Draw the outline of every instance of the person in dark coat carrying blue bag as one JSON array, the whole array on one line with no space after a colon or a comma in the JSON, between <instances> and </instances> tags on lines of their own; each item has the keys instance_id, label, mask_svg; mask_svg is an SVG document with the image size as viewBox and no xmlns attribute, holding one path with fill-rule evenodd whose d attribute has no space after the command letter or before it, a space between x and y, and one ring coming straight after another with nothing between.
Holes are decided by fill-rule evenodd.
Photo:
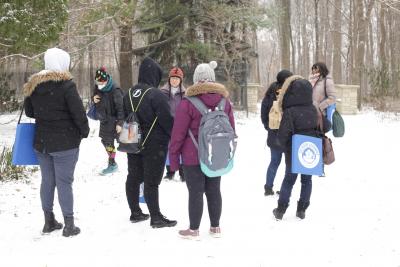
<instances>
[{"instance_id":1,"label":"person in dark coat carrying blue bag","mask_svg":"<svg viewBox=\"0 0 400 267\"><path fill-rule=\"evenodd\" d=\"M310 82L297 75L293 75L286 80L282 88L281 95L279 98L279 103L282 107L283 113L277 136L277 143L285 153L285 161L286 167L285 176L281 186L278 203L278 207L273 210L273 214L277 220L281 220L288 207L292 190L297 178L298 174L291 172L292 168L291 155L292 151L292 135L298 134L316 137L320 137L320 131L318 128L318 112L313 103L312 98L313 90ZM300 196L297 207L296 216L301 219L305 219L305 212L310 203L312 188L312 175L301 174L301 189ZM323 116L323 131L327 132L330 127L329 121Z\"/></svg>"},{"instance_id":2,"label":"person in dark coat carrying blue bag","mask_svg":"<svg viewBox=\"0 0 400 267\"><path fill-rule=\"evenodd\" d=\"M288 70L282 69L277 75L277 81L273 82L269 87L266 93L262 102L261 109L261 119L265 129L268 131L267 144L270 149L271 157L266 176L266 182L264 186L264 196L274 195L273 187L276 174L282 159L283 151L276 145L276 141L278 129L269 129L269 113L274 101L276 100L286 79L294 74Z\"/></svg>"},{"instance_id":3,"label":"person in dark coat carrying blue bag","mask_svg":"<svg viewBox=\"0 0 400 267\"><path fill-rule=\"evenodd\" d=\"M25 104L25 112L28 117L35 118L36 124L34 147L40 166L42 178L40 192L42 207L44 212L45 222L42 233L48 233L62 228L62 224L56 221L53 211L53 207L55 188L57 188L58 198L64 218L65 225L62 234L67 237L79 234L80 230L74 223L73 198L72 184L74 179L74 171L78 158L81 139L87 137L89 132L88 122L83 105L75 84L69 71L70 57L68 53L58 48L52 48L47 50L44 56L45 64L45 69L31 76L28 82L24 86Z\"/></svg>"},{"instance_id":4,"label":"person in dark coat carrying blue bag","mask_svg":"<svg viewBox=\"0 0 400 267\"><path fill-rule=\"evenodd\" d=\"M136 114L139 120L142 133L142 139L144 140L141 144L142 150L138 153L128 153L128 173L126 183L126 194L129 207L131 212L130 221L134 223L140 222L148 219L149 215L142 212L139 203L140 184L144 181L144 197L151 217L150 224L152 228L172 227L176 225L177 221L168 219L161 213L159 203L159 186L161 182L165 165L169 142L173 124L173 118L171 114L167 96L158 88L162 77L162 70L159 64L149 57L145 57L139 68L138 84L132 87L123 99L125 116L127 118L132 113L133 109L137 109ZM135 102L135 106L131 105Z\"/></svg>"},{"instance_id":5,"label":"person in dark coat carrying blue bag","mask_svg":"<svg viewBox=\"0 0 400 267\"><path fill-rule=\"evenodd\" d=\"M114 142L119 132L121 131L124 118L123 101L123 93L113 80L111 75L107 73L105 67L102 67L96 70L95 79L96 84L93 98L96 108L96 115L98 120L100 120L100 127L99 136L108 156L108 166L99 173L105 175L110 174L118 170L118 166L115 160L116 150Z\"/></svg>"}]
</instances>

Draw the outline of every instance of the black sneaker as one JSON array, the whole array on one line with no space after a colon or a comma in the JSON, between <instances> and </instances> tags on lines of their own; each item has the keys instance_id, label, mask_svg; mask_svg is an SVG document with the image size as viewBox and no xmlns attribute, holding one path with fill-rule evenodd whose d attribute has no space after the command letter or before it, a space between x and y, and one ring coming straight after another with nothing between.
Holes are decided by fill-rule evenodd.
<instances>
[{"instance_id":1,"label":"black sneaker","mask_svg":"<svg viewBox=\"0 0 400 267\"><path fill-rule=\"evenodd\" d=\"M170 220L165 217L166 216L161 215L153 218L151 218L150 226L154 228L173 227L176 226L177 222L176 220Z\"/></svg>"},{"instance_id":2,"label":"black sneaker","mask_svg":"<svg viewBox=\"0 0 400 267\"><path fill-rule=\"evenodd\" d=\"M265 188L264 186L265 190L264 194L265 196L274 195L274 192L272 188L265 186Z\"/></svg>"},{"instance_id":3,"label":"black sneaker","mask_svg":"<svg viewBox=\"0 0 400 267\"><path fill-rule=\"evenodd\" d=\"M141 211L137 211L139 212L133 212L130 217L130 221L133 223L135 223L149 219L150 216L147 214L145 214Z\"/></svg>"},{"instance_id":4,"label":"black sneaker","mask_svg":"<svg viewBox=\"0 0 400 267\"><path fill-rule=\"evenodd\" d=\"M172 180L174 176L174 173L167 173L163 178L165 179Z\"/></svg>"}]
</instances>

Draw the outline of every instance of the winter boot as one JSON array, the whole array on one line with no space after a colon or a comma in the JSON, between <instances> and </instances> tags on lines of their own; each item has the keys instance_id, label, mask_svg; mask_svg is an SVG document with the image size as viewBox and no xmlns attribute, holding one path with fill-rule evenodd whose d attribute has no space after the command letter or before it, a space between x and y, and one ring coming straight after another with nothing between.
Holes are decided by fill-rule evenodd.
<instances>
[{"instance_id":1,"label":"winter boot","mask_svg":"<svg viewBox=\"0 0 400 267\"><path fill-rule=\"evenodd\" d=\"M306 203L299 201L298 202L296 214L296 218L297 217L301 219L304 219L305 217L305 212L309 205L309 202Z\"/></svg>"},{"instance_id":2,"label":"winter boot","mask_svg":"<svg viewBox=\"0 0 400 267\"><path fill-rule=\"evenodd\" d=\"M200 230L195 230L187 229L185 230L181 230L178 232L180 237L185 239L198 240L196 241L200 240L199 231Z\"/></svg>"},{"instance_id":3,"label":"winter boot","mask_svg":"<svg viewBox=\"0 0 400 267\"><path fill-rule=\"evenodd\" d=\"M272 188L265 185L264 188L265 190L264 195L267 196L274 195L274 192Z\"/></svg>"},{"instance_id":4,"label":"winter boot","mask_svg":"<svg viewBox=\"0 0 400 267\"><path fill-rule=\"evenodd\" d=\"M133 223L135 223L149 219L150 216L148 214L144 214L140 209L140 211L136 211L131 213L130 220Z\"/></svg>"},{"instance_id":5,"label":"winter boot","mask_svg":"<svg viewBox=\"0 0 400 267\"><path fill-rule=\"evenodd\" d=\"M185 182L185 179L183 170L182 166L180 166L179 171L180 180L183 182Z\"/></svg>"},{"instance_id":6,"label":"winter boot","mask_svg":"<svg viewBox=\"0 0 400 267\"><path fill-rule=\"evenodd\" d=\"M170 220L166 218L166 217L161 214L160 214L156 216L152 216L150 223L151 227L154 228L172 227L174 227L177 223L177 221L175 220Z\"/></svg>"},{"instance_id":7,"label":"winter boot","mask_svg":"<svg viewBox=\"0 0 400 267\"><path fill-rule=\"evenodd\" d=\"M108 167L102 170L100 174L103 175L105 175L113 173L117 171L118 170L118 166L117 163L113 162L115 163L110 163L112 164L109 163Z\"/></svg>"},{"instance_id":8,"label":"winter boot","mask_svg":"<svg viewBox=\"0 0 400 267\"><path fill-rule=\"evenodd\" d=\"M44 215L45 219L45 223L43 228L42 233L49 233L55 230L57 230L62 229L63 225L60 223L56 221L55 217L53 212L46 212L45 210Z\"/></svg>"},{"instance_id":9,"label":"winter boot","mask_svg":"<svg viewBox=\"0 0 400 267\"><path fill-rule=\"evenodd\" d=\"M286 203L286 205L281 203L278 203L278 207L273 210L273 214L277 220L282 220L284 213L285 213L288 206Z\"/></svg>"},{"instance_id":10,"label":"winter boot","mask_svg":"<svg viewBox=\"0 0 400 267\"><path fill-rule=\"evenodd\" d=\"M74 217L72 216L67 216L69 217L64 217L65 227L64 227L62 235L65 237L67 237L77 235L80 233L80 228L75 226L74 223Z\"/></svg>"},{"instance_id":11,"label":"winter boot","mask_svg":"<svg viewBox=\"0 0 400 267\"><path fill-rule=\"evenodd\" d=\"M169 165L166 165L167 172L165 176L164 175L164 179L167 179L172 180L175 174L175 172L171 171L171 170Z\"/></svg>"}]
</instances>

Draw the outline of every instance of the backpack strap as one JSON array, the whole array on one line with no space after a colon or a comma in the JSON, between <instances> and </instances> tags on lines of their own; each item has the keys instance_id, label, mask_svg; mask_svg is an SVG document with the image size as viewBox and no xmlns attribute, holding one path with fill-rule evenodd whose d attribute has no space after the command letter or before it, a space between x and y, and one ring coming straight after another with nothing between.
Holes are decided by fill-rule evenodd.
<instances>
[{"instance_id":1,"label":"backpack strap","mask_svg":"<svg viewBox=\"0 0 400 267\"><path fill-rule=\"evenodd\" d=\"M198 97L194 96L185 96L184 98L188 99L196 108L201 114L202 115L206 114L208 111L209 110L205 105Z\"/></svg>"},{"instance_id":2,"label":"backpack strap","mask_svg":"<svg viewBox=\"0 0 400 267\"><path fill-rule=\"evenodd\" d=\"M132 110L133 112L137 112L141 102L144 96L151 88L151 87L147 89L146 89L142 95L136 107L136 110L133 106L132 98L131 93L132 88L129 89L129 97L131 105ZM142 90L141 88L140 90Z\"/></svg>"},{"instance_id":3,"label":"backpack strap","mask_svg":"<svg viewBox=\"0 0 400 267\"><path fill-rule=\"evenodd\" d=\"M219 109L217 110L223 111L225 110L226 100L223 96L219 103L217 107Z\"/></svg>"}]
</instances>

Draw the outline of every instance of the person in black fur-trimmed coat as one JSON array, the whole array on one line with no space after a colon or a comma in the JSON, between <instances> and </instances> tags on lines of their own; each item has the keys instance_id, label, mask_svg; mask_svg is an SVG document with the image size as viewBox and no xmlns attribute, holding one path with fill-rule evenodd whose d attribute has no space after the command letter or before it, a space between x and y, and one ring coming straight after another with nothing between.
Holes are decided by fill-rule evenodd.
<instances>
[{"instance_id":1,"label":"person in black fur-trimmed coat","mask_svg":"<svg viewBox=\"0 0 400 267\"><path fill-rule=\"evenodd\" d=\"M134 97L140 98L147 88L151 88L144 96L136 113L138 117L142 131L142 138L145 142L140 153L136 154L128 153L128 172L126 184L126 192L128 204L131 211L130 221L134 223L149 219L149 215L143 213L139 205L139 196L140 184L144 181L144 196L151 218L150 225L154 228L171 227L176 225L177 221L168 219L160 212L159 201L159 192L158 188L161 182L166 160L167 152L173 124L173 118L171 114L167 96L158 88L162 77L162 70L159 64L149 57L145 57L139 68L138 83L130 89L132 94L126 94L123 99L125 116L127 118L132 111L130 95L132 96L132 102L135 103Z\"/></svg>"},{"instance_id":2,"label":"person in black fur-trimmed coat","mask_svg":"<svg viewBox=\"0 0 400 267\"><path fill-rule=\"evenodd\" d=\"M282 88L281 94L279 101L283 111L282 119L278 130L277 143L285 153L285 161L286 167L285 176L281 186L278 203L278 207L272 211L276 219L281 220L288 207L292 190L297 178L298 174L291 172L291 163L292 135L299 134L316 137L319 137L321 134L318 128L318 112L313 104L312 97L313 90L310 82L297 75L293 75L286 80ZM301 188L300 197L298 201L296 216L301 219L305 219L305 212L309 205L312 189L312 175L301 174ZM330 122L323 115L323 131L326 132L330 129Z\"/></svg>"},{"instance_id":3,"label":"person in black fur-trimmed coat","mask_svg":"<svg viewBox=\"0 0 400 267\"><path fill-rule=\"evenodd\" d=\"M286 79L294 74L288 70L284 69L277 74L277 81L273 82L269 87L265 94L261 107L261 119L264 126L268 133L267 144L270 149L271 159L267 171L266 178L266 182L264 186L264 196L274 195L273 187L276 174L282 159L283 151L276 145L276 141L278 129L269 129L269 113L274 101L276 100Z\"/></svg>"},{"instance_id":4,"label":"person in black fur-trimmed coat","mask_svg":"<svg viewBox=\"0 0 400 267\"><path fill-rule=\"evenodd\" d=\"M99 136L108 156L108 166L100 172L101 175L105 175L117 172L118 166L115 160L116 150L114 143L117 138L118 133L121 131L124 118L123 101L123 93L113 80L111 75L107 73L105 67L100 67L95 74L95 82L96 82L93 99L96 106L96 113L97 117L100 121L100 127Z\"/></svg>"},{"instance_id":5,"label":"person in black fur-trimmed coat","mask_svg":"<svg viewBox=\"0 0 400 267\"><path fill-rule=\"evenodd\" d=\"M64 218L63 236L67 237L76 235L80 233L80 228L74 225L74 206L72 185L74 180L74 171L79 155L79 147L82 138L86 138L89 133L89 127L83 104L69 70L70 60L69 54L63 50L56 48L46 50L44 57L45 69L31 76L24 87L25 102L24 100L25 112L28 117L35 118L36 128L35 127L34 149L40 165L41 175L40 197L45 219L45 223L42 232L49 233L62 228L62 224L56 221L53 211L55 189L57 189L58 198Z\"/></svg>"}]
</instances>

